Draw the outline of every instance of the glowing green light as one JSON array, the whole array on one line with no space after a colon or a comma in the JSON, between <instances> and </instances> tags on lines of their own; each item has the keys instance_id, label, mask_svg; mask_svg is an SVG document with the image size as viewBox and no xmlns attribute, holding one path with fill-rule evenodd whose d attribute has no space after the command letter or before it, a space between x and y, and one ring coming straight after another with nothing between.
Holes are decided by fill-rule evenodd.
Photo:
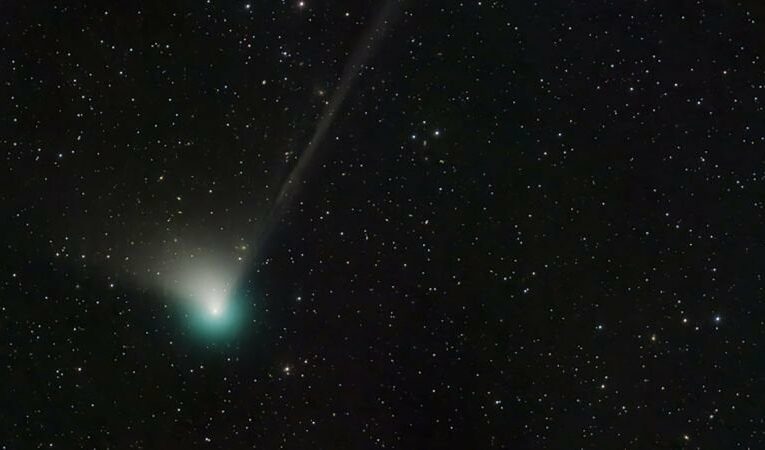
<instances>
[{"instance_id":1,"label":"glowing green light","mask_svg":"<svg viewBox=\"0 0 765 450\"><path fill-rule=\"evenodd\" d=\"M227 297L215 296L199 302L189 302L188 318L190 326L193 332L206 339L216 339L229 338L235 336L245 322L244 300L232 295Z\"/></svg>"},{"instance_id":2,"label":"glowing green light","mask_svg":"<svg viewBox=\"0 0 765 450\"><path fill-rule=\"evenodd\" d=\"M175 302L184 321L185 334L204 345L214 342L236 338L247 324L251 306L246 289L242 284L242 267L228 262L224 259L216 258L211 254L204 257L198 256L192 260L178 262L163 275L162 282L166 290Z\"/></svg>"}]
</instances>

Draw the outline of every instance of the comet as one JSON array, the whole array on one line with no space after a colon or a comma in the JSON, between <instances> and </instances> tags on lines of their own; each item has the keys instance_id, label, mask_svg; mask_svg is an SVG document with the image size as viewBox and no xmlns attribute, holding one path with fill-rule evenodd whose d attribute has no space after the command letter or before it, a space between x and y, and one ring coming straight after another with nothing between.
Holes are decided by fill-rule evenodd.
<instances>
[{"instance_id":1,"label":"comet","mask_svg":"<svg viewBox=\"0 0 765 450\"><path fill-rule=\"evenodd\" d=\"M342 73L338 86L325 107L316 125L313 133L299 159L282 184L268 218L262 235L267 236L274 224L280 220L289 208L291 201L305 183L308 171L316 163L318 151L348 95L358 79L362 70L372 56L382 40L389 26L396 7L396 0L387 0L356 46L349 58Z\"/></svg>"}]
</instances>

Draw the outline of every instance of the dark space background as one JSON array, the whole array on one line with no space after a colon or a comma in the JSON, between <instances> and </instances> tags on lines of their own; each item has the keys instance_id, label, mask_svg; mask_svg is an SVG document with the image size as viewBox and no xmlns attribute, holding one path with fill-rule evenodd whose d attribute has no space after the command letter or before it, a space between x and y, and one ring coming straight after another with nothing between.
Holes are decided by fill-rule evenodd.
<instances>
[{"instance_id":1,"label":"dark space background","mask_svg":"<svg viewBox=\"0 0 765 450\"><path fill-rule=\"evenodd\" d=\"M303 188L262 243L258 233L279 189L310 139L351 55L383 1L167 1L156 2L1 2L0 7L0 143L4 155L0 167L0 448L133 449L209 448L726 449L765 449L765 332L763 220L765 163L765 8L752 1L398 1L378 47L372 52L322 143ZM249 246L240 289L252 312L240 333L226 342L204 342L185 326L178 306L139 280L169 244L197 249Z\"/></svg>"}]
</instances>

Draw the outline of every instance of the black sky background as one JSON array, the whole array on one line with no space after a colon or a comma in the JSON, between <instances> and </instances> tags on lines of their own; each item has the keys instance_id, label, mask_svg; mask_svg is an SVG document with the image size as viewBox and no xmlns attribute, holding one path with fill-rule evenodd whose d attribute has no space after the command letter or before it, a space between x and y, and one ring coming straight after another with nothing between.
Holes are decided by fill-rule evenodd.
<instances>
[{"instance_id":1,"label":"black sky background","mask_svg":"<svg viewBox=\"0 0 765 450\"><path fill-rule=\"evenodd\" d=\"M763 239L763 7L750 2L642 2L405 2L357 81L320 148L320 156L289 210L263 243L259 233L277 192L303 151L348 59L381 3L315 1L297 2L153 2L67 5L59 2L8 2L2 5L0 142L3 146L0 297L0 441L3 448L551 448L762 448ZM229 343L199 341L182 321L183 309L140 280L189 250L228 253L245 244L259 253L247 255L240 287L251 311L246 328Z\"/></svg>"}]
</instances>

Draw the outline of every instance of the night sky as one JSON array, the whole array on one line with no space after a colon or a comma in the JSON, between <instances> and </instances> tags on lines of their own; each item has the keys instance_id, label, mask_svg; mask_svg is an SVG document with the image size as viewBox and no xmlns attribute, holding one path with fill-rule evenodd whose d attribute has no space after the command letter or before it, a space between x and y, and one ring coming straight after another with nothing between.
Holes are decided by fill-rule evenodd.
<instances>
[{"instance_id":1,"label":"night sky","mask_svg":"<svg viewBox=\"0 0 765 450\"><path fill-rule=\"evenodd\" d=\"M0 3L0 265L0 449L121 449L765 449L765 7L753 1L482 0L272 0L141 0L118 2L7 1Z\"/></svg>"}]
</instances>

